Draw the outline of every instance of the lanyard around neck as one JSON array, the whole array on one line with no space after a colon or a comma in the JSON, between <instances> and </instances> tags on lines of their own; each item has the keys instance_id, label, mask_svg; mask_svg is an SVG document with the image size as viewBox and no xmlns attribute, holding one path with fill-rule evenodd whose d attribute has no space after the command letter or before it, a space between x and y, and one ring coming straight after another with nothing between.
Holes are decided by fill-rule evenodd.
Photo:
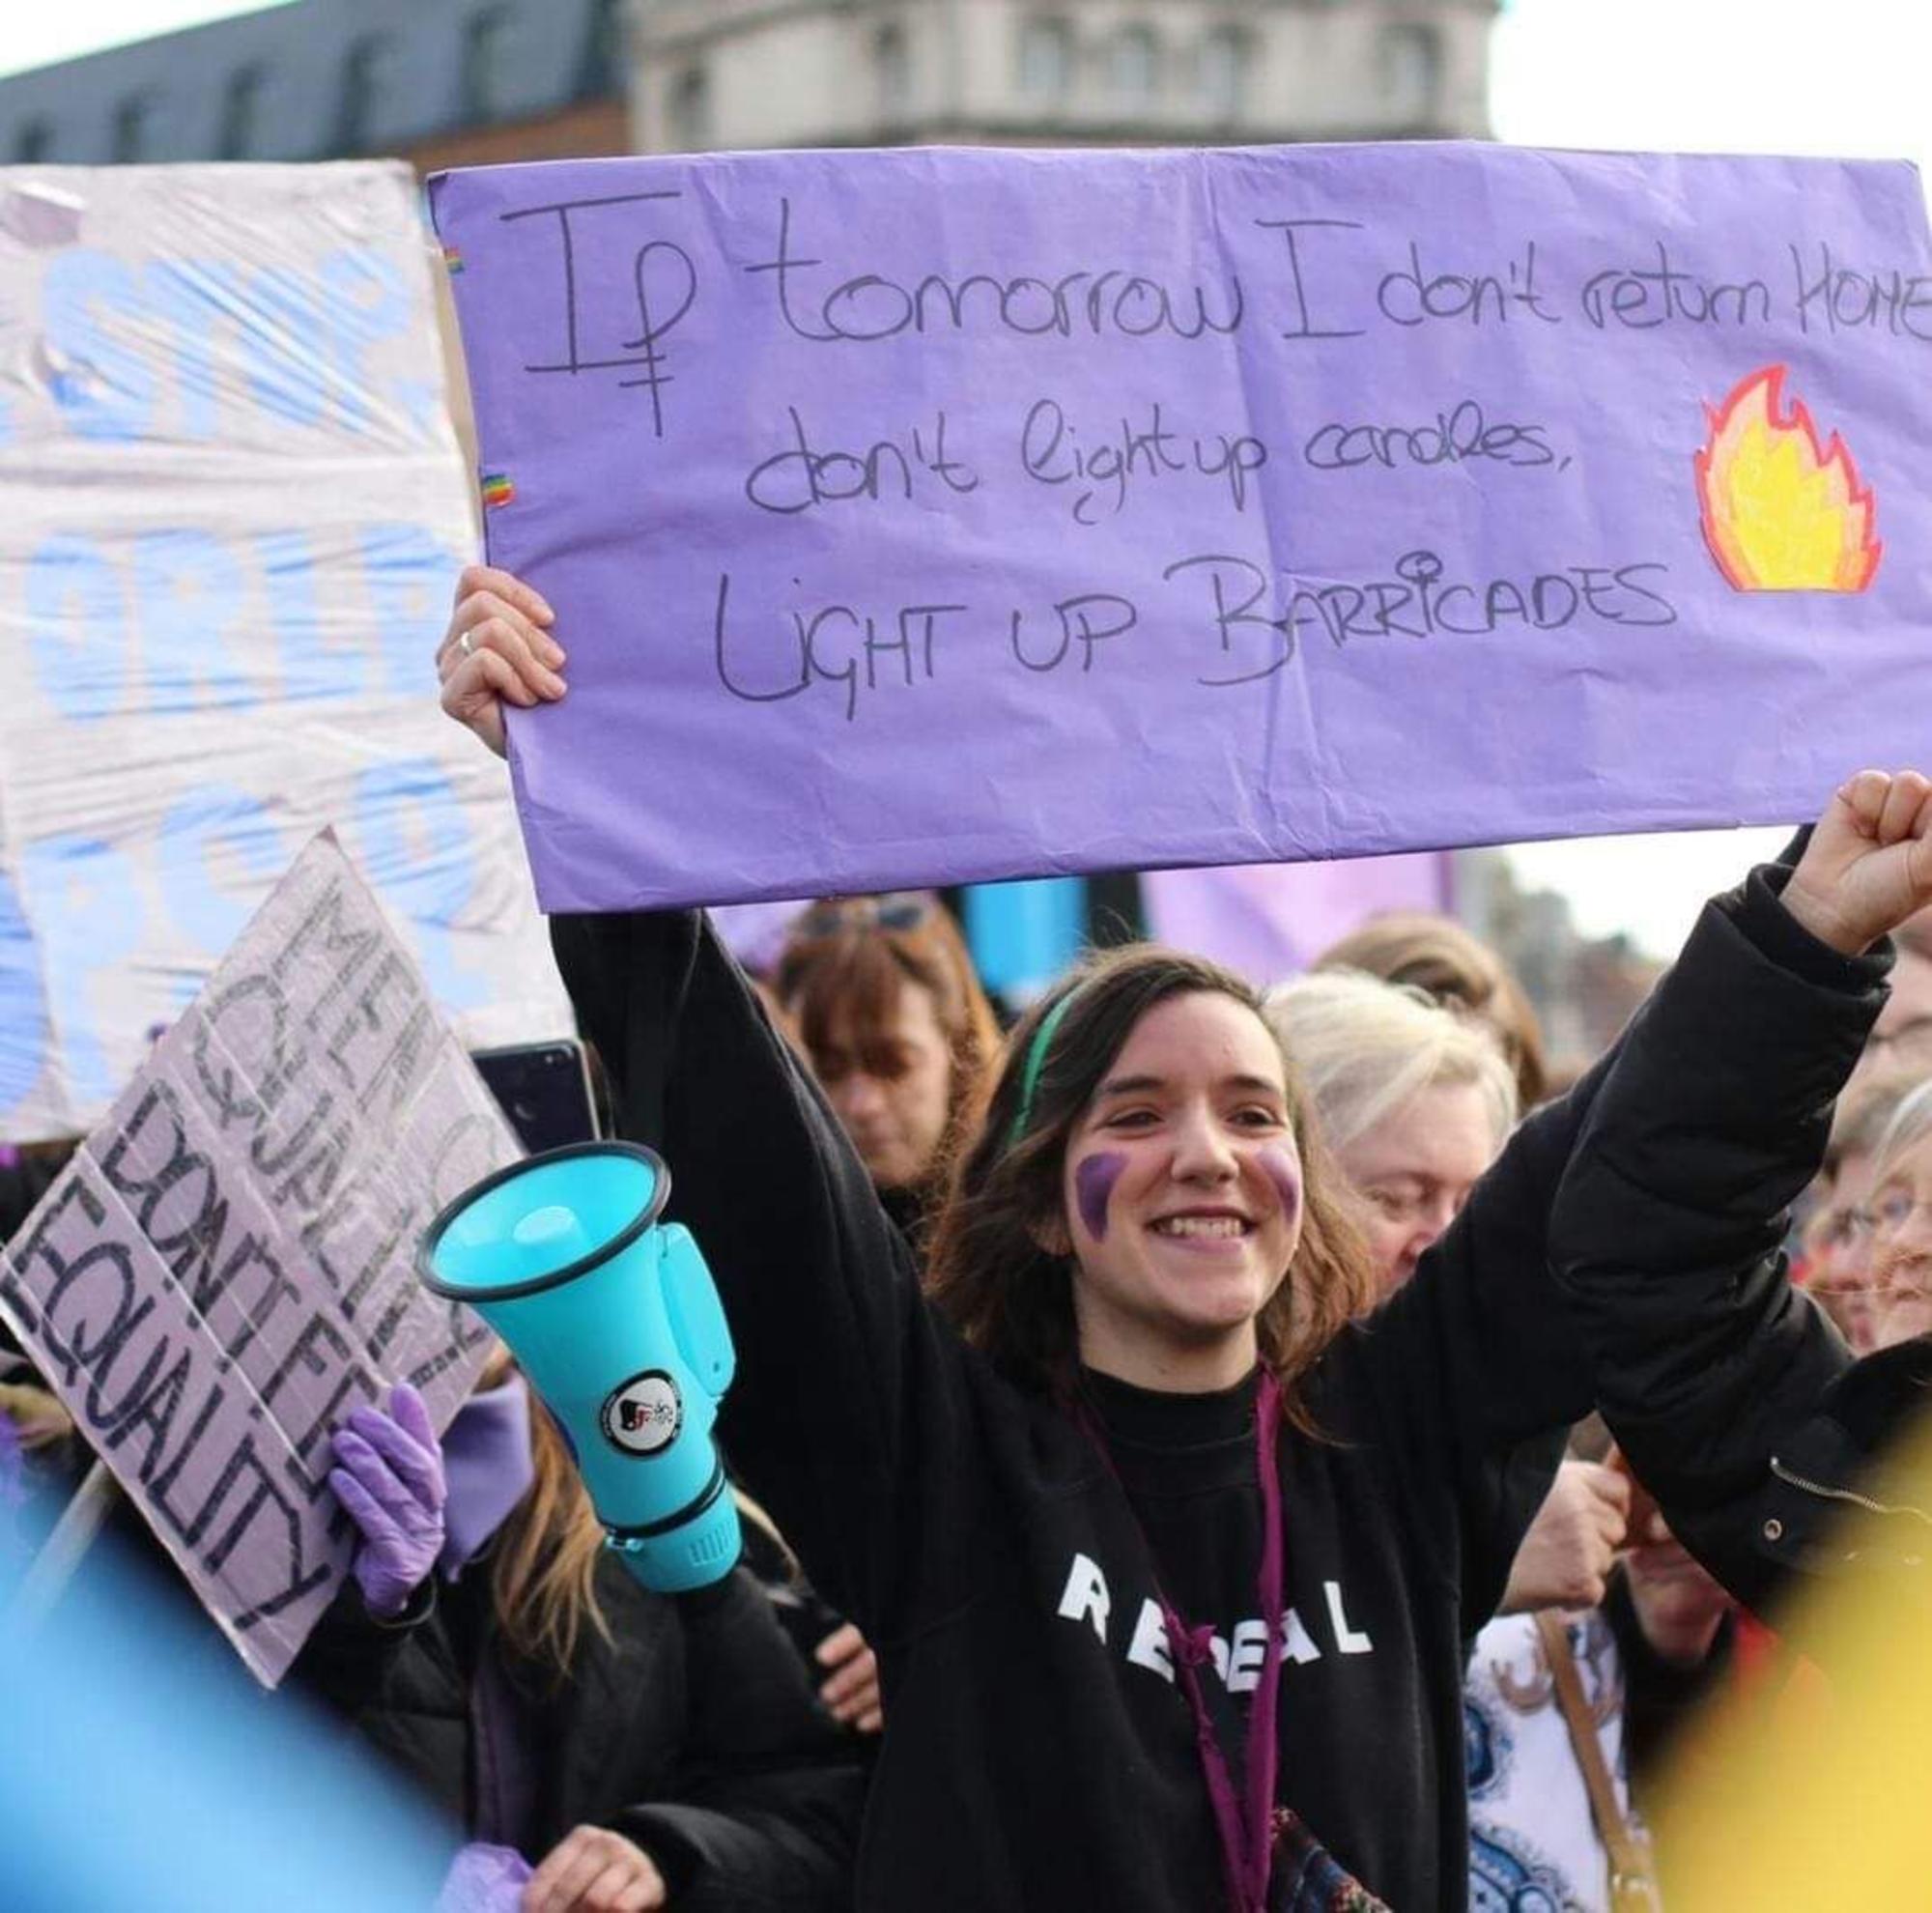
<instances>
[{"instance_id":1,"label":"lanyard around neck","mask_svg":"<svg viewBox=\"0 0 1932 1913\"><path fill-rule=\"evenodd\" d=\"M1274 1376L1263 1367L1256 1402L1256 1467L1264 1512L1264 1539L1256 1595L1265 1635L1261 1680L1249 1703L1246 1733L1246 1802L1239 1799L1203 1691L1200 1669L1211 1659L1211 1627L1188 1628L1155 1577L1155 1589L1178 1682L1193 1716L1197 1752L1213 1809L1231 1913L1265 1913L1273 1859L1278 1750L1277 1727L1284 1574L1283 1509L1276 1449L1281 1411L1280 1387ZM1118 1482L1120 1478L1101 1425L1085 1400L1076 1403L1078 1420Z\"/></svg>"}]
</instances>

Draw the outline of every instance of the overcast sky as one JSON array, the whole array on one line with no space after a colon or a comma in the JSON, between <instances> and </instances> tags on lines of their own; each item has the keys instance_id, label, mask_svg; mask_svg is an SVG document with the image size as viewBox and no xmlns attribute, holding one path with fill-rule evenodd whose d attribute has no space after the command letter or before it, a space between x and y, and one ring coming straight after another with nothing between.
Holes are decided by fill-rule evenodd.
<instances>
[{"instance_id":1,"label":"overcast sky","mask_svg":"<svg viewBox=\"0 0 1932 1913\"><path fill-rule=\"evenodd\" d=\"M47 65L129 41L157 36L237 14L265 10L273 0L250 0L246 5L225 4L223 0L0 0L6 22L0 32L0 75Z\"/></svg>"},{"instance_id":2,"label":"overcast sky","mask_svg":"<svg viewBox=\"0 0 1932 1913\"><path fill-rule=\"evenodd\" d=\"M1932 155L1932 111L1925 102L1932 59L1932 9L1922 0L1508 0L1492 43L1492 110L1498 136L1536 145L1924 158ZM1704 894L1729 880L1780 833L1742 833L1528 846L1515 853L1526 879L1565 890L1586 932L1626 928L1660 955L1675 947ZM0 43L0 72L12 71L251 9L207 0L2 0L8 19Z\"/></svg>"}]
</instances>

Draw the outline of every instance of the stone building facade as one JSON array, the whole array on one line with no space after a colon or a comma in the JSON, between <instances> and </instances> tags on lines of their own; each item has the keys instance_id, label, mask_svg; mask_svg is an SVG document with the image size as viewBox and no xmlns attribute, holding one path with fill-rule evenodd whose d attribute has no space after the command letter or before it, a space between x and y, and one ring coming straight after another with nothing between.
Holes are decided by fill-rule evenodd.
<instances>
[{"instance_id":1,"label":"stone building facade","mask_svg":"<svg viewBox=\"0 0 1932 1913\"><path fill-rule=\"evenodd\" d=\"M391 153L436 166L605 153L953 142L1037 144L1234 143L1487 135L1488 36L1499 0L302 0L0 79L0 164L89 164L210 159L308 159Z\"/></svg>"},{"instance_id":2,"label":"stone building facade","mask_svg":"<svg viewBox=\"0 0 1932 1913\"><path fill-rule=\"evenodd\" d=\"M952 142L1050 144L1243 143L1487 135L1488 41L1497 0L633 0L633 142L641 152Z\"/></svg>"}]
</instances>

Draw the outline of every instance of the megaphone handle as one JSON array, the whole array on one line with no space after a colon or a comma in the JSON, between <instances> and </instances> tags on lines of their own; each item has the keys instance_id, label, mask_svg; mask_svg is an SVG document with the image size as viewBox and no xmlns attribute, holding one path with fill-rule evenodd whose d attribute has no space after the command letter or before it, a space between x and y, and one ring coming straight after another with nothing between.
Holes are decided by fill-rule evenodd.
<instances>
[{"instance_id":1,"label":"megaphone handle","mask_svg":"<svg viewBox=\"0 0 1932 1913\"><path fill-rule=\"evenodd\" d=\"M715 1396L729 1386L735 1368L735 1351L725 1314L708 1267L696 1242L682 1225L668 1224L659 1230L663 1294L672 1331L690 1369Z\"/></svg>"}]
</instances>

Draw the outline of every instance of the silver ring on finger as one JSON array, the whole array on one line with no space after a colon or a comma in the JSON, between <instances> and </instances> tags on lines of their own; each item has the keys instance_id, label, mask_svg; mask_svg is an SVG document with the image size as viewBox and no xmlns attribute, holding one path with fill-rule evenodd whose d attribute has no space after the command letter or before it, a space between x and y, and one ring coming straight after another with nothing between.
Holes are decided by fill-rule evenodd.
<instances>
[{"instance_id":1,"label":"silver ring on finger","mask_svg":"<svg viewBox=\"0 0 1932 1913\"><path fill-rule=\"evenodd\" d=\"M474 649L471 634L467 630L460 634L458 641L458 646L464 658L468 659L473 655Z\"/></svg>"}]
</instances>

